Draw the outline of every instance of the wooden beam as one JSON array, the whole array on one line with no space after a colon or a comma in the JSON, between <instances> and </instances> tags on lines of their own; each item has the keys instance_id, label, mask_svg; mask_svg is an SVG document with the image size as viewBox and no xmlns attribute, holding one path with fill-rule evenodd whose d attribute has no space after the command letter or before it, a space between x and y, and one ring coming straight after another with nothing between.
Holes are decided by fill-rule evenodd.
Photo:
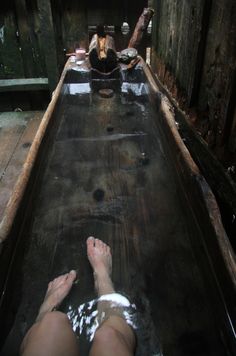
<instances>
[{"instance_id":1,"label":"wooden beam","mask_svg":"<svg viewBox=\"0 0 236 356\"><path fill-rule=\"evenodd\" d=\"M47 73L49 84L49 88L51 92L55 89L57 83L59 78L58 67L56 47L54 30L50 0L37 0L39 14L40 24L40 33L41 31L40 37L41 47L43 51L44 55Z\"/></svg>"},{"instance_id":2,"label":"wooden beam","mask_svg":"<svg viewBox=\"0 0 236 356\"><path fill-rule=\"evenodd\" d=\"M22 79L6 79L0 80L0 92L18 91L22 91L43 90L48 90L49 88L48 78L26 78Z\"/></svg>"},{"instance_id":3,"label":"wooden beam","mask_svg":"<svg viewBox=\"0 0 236 356\"><path fill-rule=\"evenodd\" d=\"M128 45L129 48L137 48L139 45L141 41L151 19L154 13L154 10L151 8L144 8L144 9L137 23L131 38Z\"/></svg>"}]
</instances>

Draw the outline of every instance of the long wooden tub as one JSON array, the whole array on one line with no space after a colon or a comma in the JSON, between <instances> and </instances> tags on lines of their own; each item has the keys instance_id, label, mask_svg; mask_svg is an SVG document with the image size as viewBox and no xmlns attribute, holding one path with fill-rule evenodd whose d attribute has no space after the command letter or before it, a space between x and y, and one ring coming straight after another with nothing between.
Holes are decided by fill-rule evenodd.
<instances>
[{"instance_id":1,"label":"long wooden tub","mask_svg":"<svg viewBox=\"0 0 236 356\"><path fill-rule=\"evenodd\" d=\"M137 306L137 336L138 342L137 355L152 355L160 353L167 355L215 355L236 354L235 328L236 324L236 270L235 255L222 225L220 213L213 193L191 157L179 134L171 104L158 87L151 71L142 60L134 70L129 71L123 65L118 79L93 78L87 65L78 66L68 61L35 138L0 225L1 257L1 275L0 280L1 302L0 306L1 346L4 354L15 355L23 336L34 320L48 281L55 276L72 268L78 269L79 280L63 310L71 317L76 332L82 334L82 348L86 354L89 346L84 335L86 331L78 329L73 320L79 305L96 297L93 290L92 272L86 259L85 242L87 236L94 235L109 243L113 252L113 277L116 288L130 297ZM100 88L112 88L115 94L110 98L104 98L99 95Z\"/></svg>"}]
</instances>

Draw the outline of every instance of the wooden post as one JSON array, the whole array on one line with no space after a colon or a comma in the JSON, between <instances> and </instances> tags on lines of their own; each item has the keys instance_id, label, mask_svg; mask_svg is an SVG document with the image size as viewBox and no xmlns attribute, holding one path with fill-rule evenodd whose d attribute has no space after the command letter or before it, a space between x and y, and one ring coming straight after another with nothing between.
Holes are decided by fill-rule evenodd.
<instances>
[{"instance_id":1,"label":"wooden post","mask_svg":"<svg viewBox=\"0 0 236 356\"><path fill-rule=\"evenodd\" d=\"M140 17L137 23L134 31L131 38L129 43L128 48L137 48L141 41L145 30L146 30L151 19L154 13L154 10L151 8L144 8L143 12Z\"/></svg>"},{"instance_id":2,"label":"wooden post","mask_svg":"<svg viewBox=\"0 0 236 356\"><path fill-rule=\"evenodd\" d=\"M58 81L59 76L58 69L57 56L55 40L54 29L53 24L51 7L50 0L37 0L39 14L40 24L40 30L41 34L40 37L41 47L43 51L49 84L50 91L52 92L55 88Z\"/></svg>"}]
</instances>

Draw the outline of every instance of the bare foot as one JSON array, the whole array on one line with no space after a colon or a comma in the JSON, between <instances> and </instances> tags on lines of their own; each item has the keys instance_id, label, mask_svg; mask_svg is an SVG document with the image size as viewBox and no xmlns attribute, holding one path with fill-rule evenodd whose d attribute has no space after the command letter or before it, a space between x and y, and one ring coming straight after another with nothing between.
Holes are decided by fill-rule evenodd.
<instances>
[{"instance_id":1,"label":"bare foot","mask_svg":"<svg viewBox=\"0 0 236 356\"><path fill-rule=\"evenodd\" d=\"M68 294L76 277L76 273L73 269L68 273L60 276L52 281L48 284L48 288L45 296L44 301L40 308L37 320L38 321L42 318L45 313L52 311L55 307L59 306L59 305Z\"/></svg>"},{"instance_id":2,"label":"bare foot","mask_svg":"<svg viewBox=\"0 0 236 356\"><path fill-rule=\"evenodd\" d=\"M106 273L110 275L111 274L112 266L112 259L110 249L111 248L100 240L93 237L89 237L87 240L87 252L88 258L93 269L95 273L99 273L101 272Z\"/></svg>"},{"instance_id":3,"label":"bare foot","mask_svg":"<svg viewBox=\"0 0 236 356\"><path fill-rule=\"evenodd\" d=\"M94 272L95 286L97 290L99 296L110 293L114 293L113 285L110 277L112 269L112 258L111 254L110 247L100 240L90 236L87 240L87 255Z\"/></svg>"}]
</instances>

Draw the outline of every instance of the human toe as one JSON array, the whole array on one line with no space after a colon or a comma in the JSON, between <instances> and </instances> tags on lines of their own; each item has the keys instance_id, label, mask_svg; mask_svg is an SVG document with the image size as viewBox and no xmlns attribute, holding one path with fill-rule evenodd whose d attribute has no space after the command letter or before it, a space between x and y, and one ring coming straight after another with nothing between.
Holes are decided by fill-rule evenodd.
<instances>
[{"instance_id":1,"label":"human toe","mask_svg":"<svg viewBox=\"0 0 236 356\"><path fill-rule=\"evenodd\" d=\"M88 237L86 242L87 244L88 249L89 247L93 247L95 243L95 238L93 236L89 236L91 237Z\"/></svg>"},{"instance_id":2,"label":"human toe","mask_svg":"<svg viewBox=\"0 0 236 356\"><path fill-rule=\"evenodd\" d=\"M104 249L104 245L103 240L102 242L99 238L98 240L97 238L96 245L99 249L99 250L103 250Z\"/></svg>"},{"instance_id":3,"label":"human toe","mask_svg":"<svg viewBox=\"0 0 236 356\"><path fill-rule=\"evenodd\" d=\"M75 270L71 270L68 274L67 277L67 281L71 281L73 283L77 276L77 274Z\"/></svg>"}]
</instances>

